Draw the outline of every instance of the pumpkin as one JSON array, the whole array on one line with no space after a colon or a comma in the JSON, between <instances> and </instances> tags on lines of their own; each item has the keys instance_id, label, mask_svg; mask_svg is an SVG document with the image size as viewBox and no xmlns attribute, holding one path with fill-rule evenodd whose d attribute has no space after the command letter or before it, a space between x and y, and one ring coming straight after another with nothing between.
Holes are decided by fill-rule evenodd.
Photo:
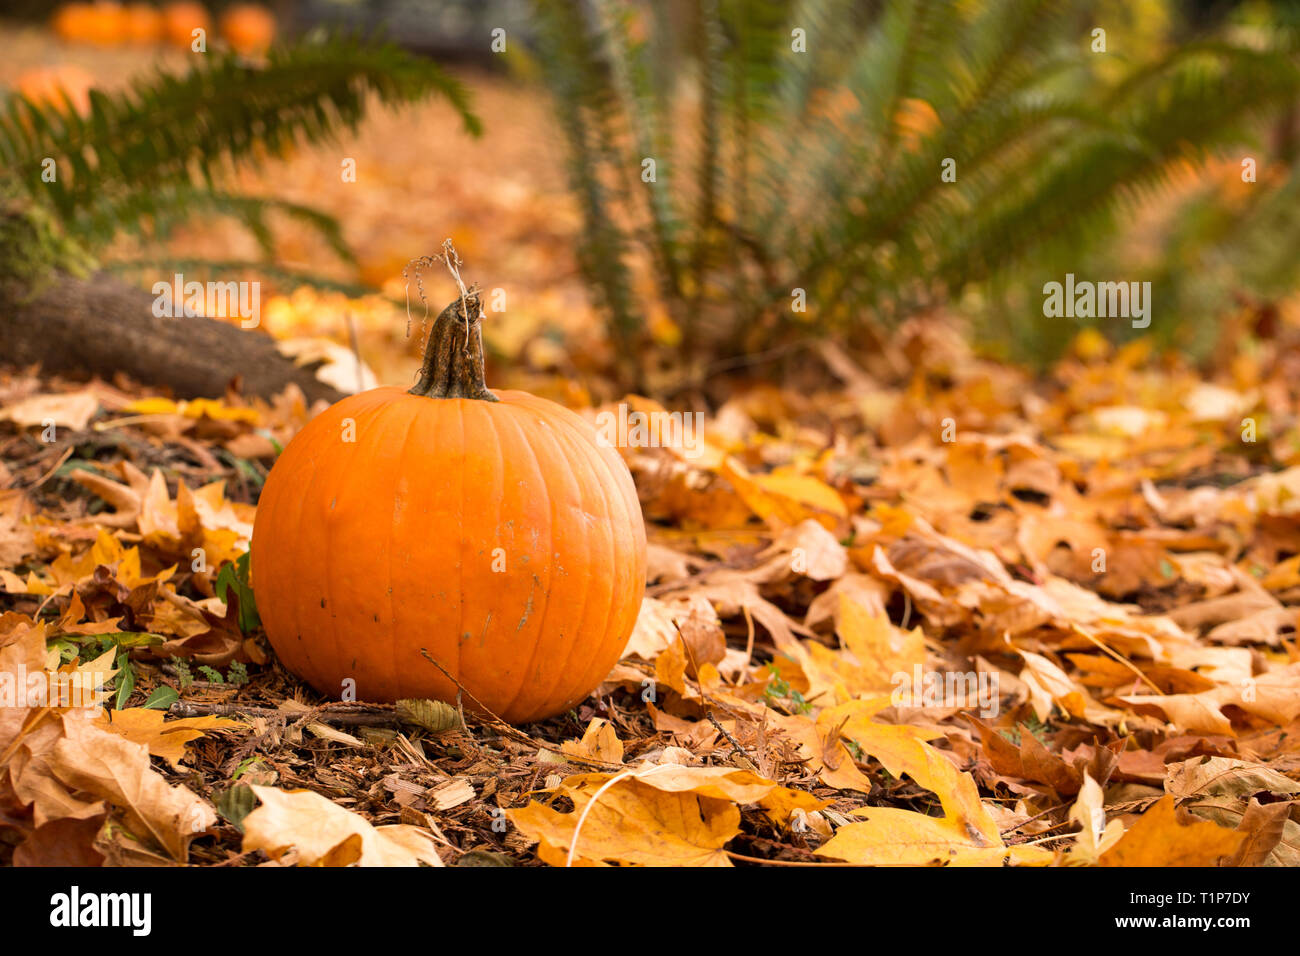
<instances>
[{"instance_id":1,"label":"pumpkin","mask_svg":"<svg viewBox=\"0 0 1300 956\"><path fill-rule=\"evenodd\" d=\"M168 44L186 49L192 49L193 39L193 30L202 28L206 33L210 32L211 24L207 11L201 4L193 2L177 2L167 4L162 10L163 24L163 36Z\"/></svg>"},{"instance_id":2,"label":"pumpkin","mask_svg":"<svg viewBox=\"0 0 1300 956\"><path fill-rule=\"evenodd\" d=\"M131 43L145 45L157 43L163 36L163 16L157 9L141 2L126 5L124 13L124 27L126 38Z\"/></svg>"},{"instance_id":3,"label":"pumpkin","mask_svg":"<svg viewBox=\"0 0 1300 956\"><path fill-rule=\"evenodd\" d=\"M568 409L521 391L491 391L484 385L479 296L471 292L442 311L431 331L418 384L409 391L380 387L344 399L318 415L289 443L269 474L257 510L251 547L253 583L267 635L282 664L326 695L338 697L352 678L357 699L457 698L458 687L421 650L464 686L466 708L485 709L513 723L542 719L570 709L594 689L617 661L637 619L646 580L645 532L635 487L616 449L598 444L593 426Z\"/></svg>"},{"instance_id":4,"label":"pumpkin","mask_svg":"<svg viewBox=\"0 0 1300 956\"><path fill-rule=\"evenodd\" d=\"M56 12L51 22L52 28L58 37L68 42L82 42L88 39L93 32L92 23L95 17L90 3L79 2L62 5Z\"/></svg>"},{"instance_id":5,"label":"pumpkin","mask_svg":"<svg viewBox=\"0 0 1300 956\"><path fill-rule=\"evenodd\" d=\"M126 17L121 5L110 0L100 0L91 5L88 15L88 34L84 39L95 45L108 47L120 45L126 37Z\"/></svg>"},{"instance_id":6,"label":"pumpkin","mask_svg":"<svg viewBox=\"0 0 1300 956\"><path fill-rule=\"evenodd\" d=\"M222 35L234 50L242 54L256 54L264 52L270 47L275 35L275 20L272 14L265 8L255 4L235 4L228 8L221 17L220 26Z\"/></svg>"}]
</instances>

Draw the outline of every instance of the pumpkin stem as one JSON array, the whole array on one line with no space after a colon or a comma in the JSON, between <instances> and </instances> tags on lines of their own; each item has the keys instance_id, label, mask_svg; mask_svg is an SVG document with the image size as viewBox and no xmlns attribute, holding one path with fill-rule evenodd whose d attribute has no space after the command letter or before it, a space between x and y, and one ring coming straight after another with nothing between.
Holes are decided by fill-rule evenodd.
<instances>
[{"instance_id":1,"label":"pumpkin stem","mask_svg":"<svg viewBox=\"0 0 1300 956\"><path fill-rule=\"evenodd\" d=\"M495 402L499 399L487 388L484 378L484 359L481 332L481 301L477 290L471 290L450 304L436 318L427 340L419 380L409 393L434 398L463 398Z\"/></svg>"}]
</instances>

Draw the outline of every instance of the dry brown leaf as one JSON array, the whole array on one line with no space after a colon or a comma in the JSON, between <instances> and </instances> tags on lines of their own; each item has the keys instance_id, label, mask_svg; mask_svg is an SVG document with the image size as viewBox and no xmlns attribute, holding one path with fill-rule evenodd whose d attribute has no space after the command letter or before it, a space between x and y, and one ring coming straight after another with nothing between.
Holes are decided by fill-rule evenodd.
<instances>
[{"instance_id":1,"label":"dry brown leaf","mask_svg":"<svg viewBox=\"0 0 1300 956\"><path fill-rule=\"evenodd\" d=\"M98 409L99 400L95 393L88 391L35 395L9 404L0 409L0 420L12 421L20 427L45 427L50 424L78 431L84 430Z\"/></svg>"},{"instance_id":2,"label":"dry brown leaf","mask_svg":"<svg viewBox=\"0 0 1300 956\"><path fill-rule=\"evenodd\" d=\"M234 730L244 726L240 721L213 716L203 716L167 721L164 711L144 708L129 708L105 711L98 722L103 727L135 743L146 745L152 756L160 757L179 770L186 754L185 748L187 744L202 737L210 730Z\"/></svg>"},{"instance_id":3,"label":"dry brown leaf","mask_svg":"<svg viewBox=\"0 0 1300 956\"><path fill-rule=\"evenodd\" d=\"M1099 861L1101 866L1152 867L1196 866L1215 866L1223 858L1235 855L1246 838L1246 834L1192 818L1192 822L1180 823L1177 818L1174 796L1166 795L1142 815L1109 850L1102 854Z\"/></svg>"},{"instance_id":4,"label":"dry brown leaf","mask_svg":"<svg viewBox=\"0 0 1300 956\"><path fill-rule=\"evenodd\" d=\"M172 787L150 766L148 748L102 728L80 714L67 714L62 719L65 736L51 750L46 759L50 773L70 788L84 791L123 810L128 828L138 837L152 839L176 861L185 861L189 841L213 826L217 818L211 806L183 786Z\"/></svg>"},{"instance_id":5,"label":"dry brown leaf","mask_svg":"<svg viewBox=\"0 0 1300 956\"><path fill-rule=\"evenodd\" d=\"M524 808L508 811L508 816L526 837L539 843L539 857L553 865L565 865L571 860L597 864L608 861L637 865L682 866L731 866L723 847L739 832L740 811L728 793L727 774L741 774L756 781L762 779L743 771L725 771L697 787L692 784L700 781L681 774L720 768L689 768L665 764L646 769L663 770L651 777L645 769L604 787L612 779L602 774L567 780L563 791L573 799L574 813L560 813L534 801ZM774 788L770 782L756 786L742 782L735 785L744 792L759 791L753 799L760 799ZM675 782L681 786L674 789L651 785L652 778L663 785Z\"/></svg>"},{"instance_id":6,"label":"dry brown leaf","mask_svg":"<svg viewBox=\"0 0 1300 956\"><path fill-rule=\"evenodd\" d=\"M311 791L282 791L274 788L250 785L262 804L244 818L243 851L262 850L275 861L290 858L298 865L325 866L443 866L428 832L412 825L400 824L375 828L362 817Z\"/></svg>"},{"instance_id":7,"label":"dry brown leaf","mask_svg":"<svg viewBox=\"0 0 1300 956\"><path fill-rule=\"evenodd\" d=\"M597 760L607 763L619 764L623 762L624 747L613 727L609 722L601 718L593 718L580 740L565 741L560 748L563 754Z\"/></svg>"}]
</instances>

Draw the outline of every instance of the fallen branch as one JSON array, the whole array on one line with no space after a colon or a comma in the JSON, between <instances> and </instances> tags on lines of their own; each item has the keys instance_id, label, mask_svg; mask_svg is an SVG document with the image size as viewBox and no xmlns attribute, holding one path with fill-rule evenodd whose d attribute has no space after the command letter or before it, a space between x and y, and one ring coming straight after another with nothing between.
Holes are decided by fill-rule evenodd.
<instances>
[{"instance_id":1,"label":"fallen branch","mask_svg":"<svg viewBox=\"0 0 1300 956\"><path fill-rule=\"evenodd\" d=\"M287 723L308 720L339 726L384 726L405 723L390 705L360 704L328 705L303 711L287 711L275 708L226 703L209 703L190 701L178 701L170 706L168 712L170 716L177 717L222 716L279 719Z\"/></svg>"},{"instance_id":2,"label":"fallen branch","mask_svg":"<svg viewBox=\"0 0 1300 956\"><path fill-rule=\"evenodd\" d=\"M30 298L14 283L0 283L0 362L18 367L39 364L45 372L80 376L97 375L108 380L120 372L148 385L165 386L178 398L223 397L232 379L239 376L243 393L271 399L291 383L299 386L310 403L320 398L332 403L343 396L337 390L316 379L310 367L301 367L279 352L273 339L257 329L245 329L207 317L159 317L153 314L153 295L101 273L83 281L64 275Z\"/></svg>"}]
</instances>

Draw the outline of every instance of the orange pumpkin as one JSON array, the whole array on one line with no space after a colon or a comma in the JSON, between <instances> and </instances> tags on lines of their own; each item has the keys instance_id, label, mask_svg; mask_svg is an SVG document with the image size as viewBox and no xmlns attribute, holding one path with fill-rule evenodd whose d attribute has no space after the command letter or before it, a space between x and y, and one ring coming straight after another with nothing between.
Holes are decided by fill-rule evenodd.
<instances>
[{"instance_id":1,"label":"orange pumpkin","mask_svg":"<svg viewBox=\"0 0 1300 956\"><path fill-rule=\"evenodd\" d=\"M93 44L106 47L120 45L126 37L126 15L120 4L106 0L100 0L91 5L88 15L89 21L87 41Z\"/></svg>"},{"instance_id":2,"label":"orange pumpkin","mask_svg":"<svg viewBox=\"0 0 1300 956\"><path fill-rule=\"evenodd\" d=\"M94 16L91 3L70 3L62 6L57 10L51 22L52 29L61 39L71 42L84 42L91 36Z\"/></svg>"},{"instance_id":3,"label":"orange pumpkin","mask_svg":"<svg viewBox=\"0 0 1300 956\"><path fill-rule=\"evenodd\" d=\"M193 2L176 2L167 4L162 10L163 24L163 36L168 44L186 49L192 49L193 31L200 28L210 35L211 22L206 9L201 4Z\"/></svg>"},{"instance_id":4,"label":"orange pumpkin","mask_svg":"<svg viewBox=\"0 0 1300 956\"><path fill-rule=\"evenodd\" d=\"M344 399L313 419L287 446L266 481L255 518L251 572L266 633L281 662L324 694L338 697L352 678L357 699L387 701L407 697L456 700L456 685L421 654L423 648L468 690L463 704L474 709L474 699L509 722L528 722L561 713L589 695L617 661L636 621L646 580L645 533L634 484L616 449L599 445L592 425L559 405L520 391L489 391L483 382L479 297L470 293L468 322L459 300L443 311L432 328L419 383L412 389L378 388Z\"/></svg>"},{"instance_id":5,"label":"orange pumpkin","mask_svg":"<svg viewBox=\"0 0 1300 956\"><path fill-rule=\"evenodd\" d=\"M264 52L271 46L275 35L275 20L272 14L265 8L256 4L234 4L223 13L220 22L221 34L234 50L242 54L256 54Z\"/></svg>"},{"instance_id":6,"label":"orange pumpkin","mask_svg":"<svg viewBox=\"0 0 1300 956\"><path fill-rule=\"evenodd\" d=\"M163 36L163 18L161 13L153 7L142 3L132 3L125 7L124 16L125 36L130 43L145 45L157 43Z\"/></svg>"}]
</instances>

